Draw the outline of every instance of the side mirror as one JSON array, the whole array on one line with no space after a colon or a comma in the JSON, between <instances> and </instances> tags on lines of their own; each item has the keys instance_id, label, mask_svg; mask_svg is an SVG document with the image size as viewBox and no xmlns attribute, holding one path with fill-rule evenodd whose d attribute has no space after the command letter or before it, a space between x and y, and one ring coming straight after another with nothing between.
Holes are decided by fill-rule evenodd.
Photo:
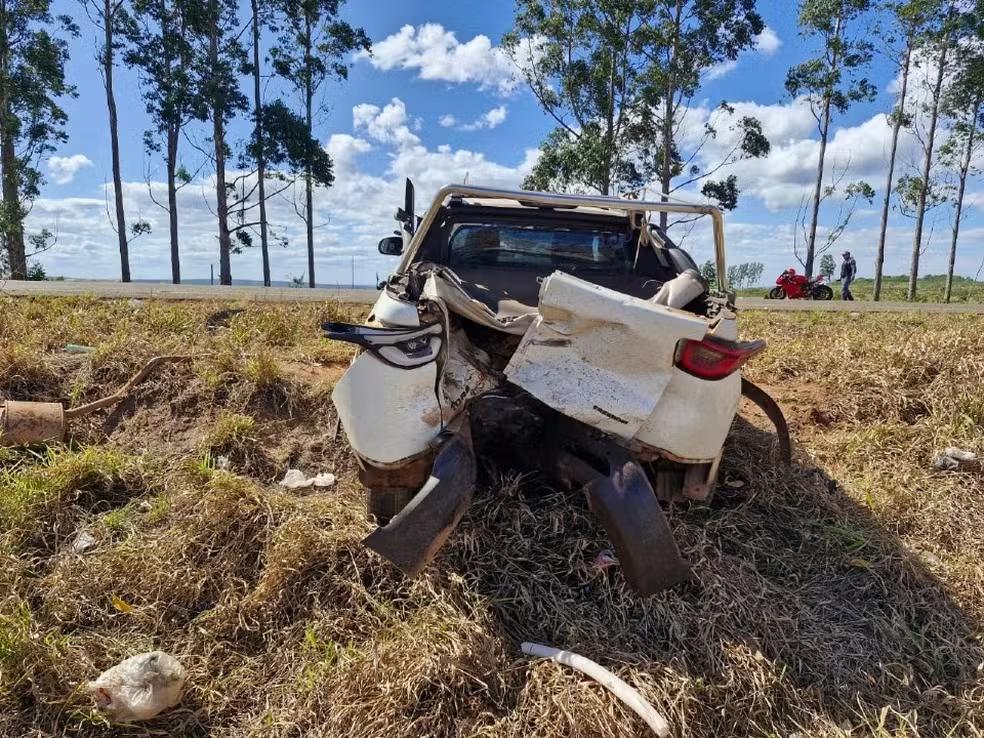
<instances>
[{"instance_id":1,"label":"side mirror","mask_svg":"<svg viewBox=\"0 0 984 738\"><path fill-rule=\"evenodd\" d=\"M379 241L378 246L378 252L384 255L395 256L402 256L403 248L403 240L402 236L390 236Z\"/></svg>"}]
</instances>

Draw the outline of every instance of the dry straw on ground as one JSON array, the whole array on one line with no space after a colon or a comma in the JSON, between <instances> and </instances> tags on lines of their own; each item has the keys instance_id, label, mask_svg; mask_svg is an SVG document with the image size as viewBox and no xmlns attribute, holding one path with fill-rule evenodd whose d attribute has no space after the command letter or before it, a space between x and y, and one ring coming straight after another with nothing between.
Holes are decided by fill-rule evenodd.
<instances>
[{"instance_id":1,"label":"dry straw on ground","mask_svg":"<svg viewBox=\"0 0 984 738\"><path fill-rule=\"evenodd\" d=\"M984 319L746 314L743 333L770 339L772 348L751 366L751 375L777 393L794 423L798 465L790 472L770 466L771 438L752 411L732 429L722 479L743 485L722 485L713 503L673 509L674 534L695 566L696 582L642 601L627 591L616 567L600 572L590 562L609 543L579 497L553 489L536 475L488 469L477 501L435 566L411 582L358 544L369 528L342 435L334 439L329 390L348 353L318 340L318 320L340 314L331 305L251 308L212 332L204 327L212 306L37 300L0 303L0 397L80 403L111 390L154 353L196 351L208 355L190 368L166 367L117 410L75 427L68 447L45 454L0 451L0 736L643 736L645 727L604 690L554 663L531 663L519 656L519 642L531 639L577 651L610 667L664 712L678 736L973 736L984 731L981 626L984 615L984 483L978 475L933 473L931 455L947 444L984 451ZM154 649L175 653L189 670L189 689L181 706L144 725L106 730L79 686L127 655ZM327 493L289 493L274 482L288 465L339 474L339 487ZM79 357L60 350L67 342L93 345L97 352ZM72 549L84 530L96 543L81 554Z\"/></svg>"}]
</instances>

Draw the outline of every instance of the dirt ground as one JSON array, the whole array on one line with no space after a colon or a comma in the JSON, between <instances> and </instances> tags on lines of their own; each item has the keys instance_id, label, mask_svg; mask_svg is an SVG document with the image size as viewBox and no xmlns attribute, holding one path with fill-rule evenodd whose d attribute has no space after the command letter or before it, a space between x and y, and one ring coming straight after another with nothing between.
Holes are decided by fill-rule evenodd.
<instances>
[{"instance_id":1,"label":"dirt ground","mask_svg":"<svg viewBox=\"0 0 984 738\"><path fill-rule=\"evenodd\" d=\"M518 649L524 639L567 648L602 662L635 687L668 718L675 736L978 736L984 734L984 565L984 480L979 473L934 471L931 459L948 445L984 453L984 317L744 313L742 333L771 343L747 373L781 401L794 432L794 468L776 467L772 432L755 408L744 407L732 430L714 501L670 509L673 531L696 573L694 582L642 601L625 587L617 566L600 571L592 562L610 543L580 496L558 491L533 472L518 477L485 469L477 501L432 568L412 582L359 545L370 528L342 430L338 430L329 392L349 361L349 350L319 338L320 321L362 317L335 304L253 306L208 328L220 304L0 298L0 398L81 404L113 391L155 353L194 353L195 361L166 366L117 407L72 424L67 442L47 449L0 451L0 736L645 736L644 724L596 684L560 666L524 659ZM126 656L158 648L178 656L190 674L182 704L147 724L109 726L91 707L84 683ZM290 467L338 475L334 489L290 492L276 483ZM91 346L91 354L66 353L68 343ZM83 531L94 543L75 551Z\"/></svg>"}]
</instances>

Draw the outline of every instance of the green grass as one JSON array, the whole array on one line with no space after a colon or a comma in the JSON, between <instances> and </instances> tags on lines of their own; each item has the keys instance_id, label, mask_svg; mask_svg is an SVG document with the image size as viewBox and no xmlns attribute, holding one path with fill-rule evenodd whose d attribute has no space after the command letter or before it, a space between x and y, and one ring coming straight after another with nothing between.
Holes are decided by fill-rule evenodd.
<instances>
[{"instance_id":1,"label":"green grass","mask_svg":"<svg viewBox=\"0 0 984 738\"><path fill-rule=\"evenodd\" d=\"M980 282L964 277L955 277L952 288L951 303L984 303L984 282ZM915 302L940 303L944 301L946 275L927 275L918 280ZM888 302L903 302L907 300L908 288L908 276L891 276L883 278L881 300ZM855 281L852 285L852 292L858 300L870 300L873 294L874 284L873 279L863 278ZM839 298L840 290L835 288L835 296Z\"/></svg>"},{"instance_id":2,"label":"green grass","mask_svg":"<svg viewBox=\"0 0 984 738\"><path fill-rule=\"evenodd\" d=\"M256 428L256 421L254 417L223 410L210 428L206 437L206 446L212 450L237 447L255 440Z\"/></svg>"},{"instance_id":3,"label":"green grass","mask_svg":"<svg viewBox=\"0 0 984 738\"><path fill-rule=\"evenodd\" d=\"M0 471L0 551L16 551L28 539L48 544L59 535L58 524L61 519L98 501L108 504L124 504L130 496L147 490L142 461L115 449L94 447L75 450L52 448L36 464L12 466Z\"/></svg>"}]
</instances>

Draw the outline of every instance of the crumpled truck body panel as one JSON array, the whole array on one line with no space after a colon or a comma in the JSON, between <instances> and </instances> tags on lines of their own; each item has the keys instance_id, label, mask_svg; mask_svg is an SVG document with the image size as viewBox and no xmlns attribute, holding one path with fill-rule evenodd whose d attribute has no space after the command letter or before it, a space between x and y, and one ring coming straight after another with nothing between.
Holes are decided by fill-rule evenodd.
<instances>
[{"instance_id":1,"label":"crumpled truck body panel","mask_svg":"<svg viewBox=\"0 0 984 738\"><path fill-rule=\"evenodd\" d=\"M441 409L435 391L438 367L436 362L409 369L388 365L367 352L362 352L337 383L332 393L332 399L352 448L366 461L381 466L393 464L425 452L441 430L441 424L435 421L441 417Z\"/></svg>"},{"instance_id":2,"label":"crumpled truck body panel","mask_svg":"<svg viewBox=\"0 0 984 738\"><path fill-rule=\"evenodd\" d=\"M718 456L740 399L740 375L713 382L697 379L675 367L677 342L685 339L700 341L710 332L707 319L637 299L557 271L545 279L541 288L538 319L524 337L505 371L509 380L552 408L572 418L627 441L633 440L687 462L711 462Z\"/></svg>"},{"instance_id":3,"label":"crumpled truck body panel","mask_svg":"<svg viewBox=\"0 0 984 738\"><path fill-rule=\"evenodd\" d=\"M672 379L660 397L654 410L638 430L634 440L677 461L688 463L713 463L720 453L737 411L741 395L741 374L737 372L723 379L711 382L694 377L679 370L674 370Z\"/></svg>"},{"instance_id":4,"label":"crumpled truck body panel","mask_svg":"<svg viewBox=\"0 0 984 738\"><path fill-rule=\"evenodd\" d=\"M384 327L419 327L420 323L417 305L411 302L400 300L390 294L387 290L383 290L374 305L370 314L370 323L377 324Z\"/></svg>"},{"instance_id":5,"label":"crumpled truck body panel","mask_svg":"<svg viewBox=\"0 0 984 738\"><path fill-rule=\"evenodd\" d=\"M736 372L720 380L706 381L674 368L673 377L660 398L654 411L640 428L635 437L637 442L671 456L681 462L711 462L720 454L738 409L741 396L741 372ZM732 317L717 321L710 329L708 336L734 341L738 338L737 321Z\"/></svg>"},{"instance_id":6,"label":"crumpled truck body panel","mask_svg":"<svg viewBox=\"0 0 984 738\"><path fill-rule=\"evenodd\" d=\"M416 216L411 184L399 213L404 247L400 267L380 286L385 286L366 324L324 323L327 337L358 346L356 358L333 392L334 405L360 465L360 478L368 488L367 511L382 525L363 542L411 576L420 572L439 550L473 499L479 458L537 468L566 485L580 488L610 537L628 584L642 597L690 578L690 566L675 543L661 503L681 499L705 499L714 486L724 444L743 393L762 408L778 428L782 459L789 463L790 438L779 406L740 374L741 365L764 348L764 342L738 343L734 296L727 288L722 213L714 206L501 190L458 185L441 188L423 219ZM710 290L691 259L648 219L656 211L711 216L718 290ZM636 246L631 261L620 252L621 234L629 234L624 246Z\"/></svg>"},{"instance_id":7,"label":"crumpled truck body panel","mask_svg":"<svg viewBox=\"0 0 984 738\"><path fill-rule=\"evenodd\" d=\"M452 332L440 359L417 366L396 366L381 360L371 352L364 351L358 355L333 389L332 398L350 444L363 460L375 466L386 467L418 456L430 450L435 439L464 408L469 399L496 388L501 382L483 368L489 360L482 350L471 343L463 331L457 329ZM402 317L408 322L417 316L406 313ZM442 328L439 341L447 340Z\"/></svg>"}]
</instances>

